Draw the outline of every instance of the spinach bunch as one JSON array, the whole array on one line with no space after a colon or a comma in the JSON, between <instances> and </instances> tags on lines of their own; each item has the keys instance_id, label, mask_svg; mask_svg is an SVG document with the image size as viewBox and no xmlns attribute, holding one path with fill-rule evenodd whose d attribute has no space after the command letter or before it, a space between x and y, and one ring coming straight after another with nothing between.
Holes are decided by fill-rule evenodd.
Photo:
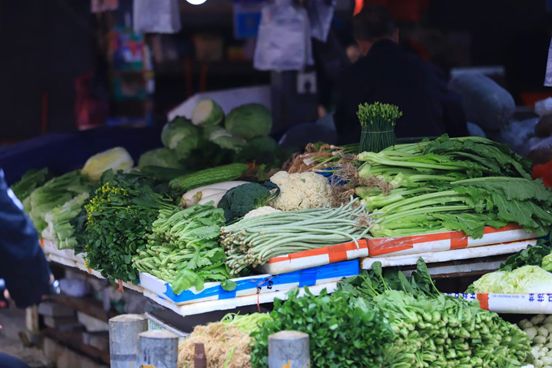
<instances>
[{"instance_id":1,"label":"spinach bunch","mask_svg":"<svg viewBox=\"0 0 552 368\"><path fill-rule=\"evenodd\" d=\"M134 282L138 279L137 271L133 265L132 258L139 250L144 248L153 223L156 219L161 209L170 207L169 201L164 197L153 190L153 182L142 175L131 173L126 174L109 172L102 176L100 184L84 207L84 214L76 221L80 223L82 233L78 240L84 244L87 266L100 271L107 279Z\"/></svg>"},{"instance_id":2,"label":"spinach bunch","mask_svg":"<svg viewBox=\"0 0 552 368\"><path fill-rule=\"evenodd\" d=\"M268 354L268 335L284 330L291 330L300 331L310 335L310 345L311 363L313 367L321 368L338 367L342 368L373 367L383 367L383 350L385 345L393 340L394 335L389 324L383 317L383 312L376 306L365 299L353 297L346 292L340 291L330 295L324 291L317 297L307 291L305 296L298 299L297 292L292 293L287 301L275 301L274 310L271 315L271 319L267 321L252 336L253 345L251 355L252 367L257 368L268 366L267 358Z\"/></svg>"}]
</instances>

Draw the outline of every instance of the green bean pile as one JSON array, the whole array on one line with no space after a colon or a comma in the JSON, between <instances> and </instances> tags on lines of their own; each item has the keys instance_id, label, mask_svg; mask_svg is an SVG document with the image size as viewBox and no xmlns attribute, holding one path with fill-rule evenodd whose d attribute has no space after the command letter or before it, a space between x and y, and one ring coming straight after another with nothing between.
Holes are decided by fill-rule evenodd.
<instances>
[{"instance_id":1,"label":"green bean pile","mask_svg":"<svg viewBox=\"0 0 552 368\"><path fill-rule=\"evenodd\" d=\"M226 263L233 274L237 275L246 268L261 265L271 258L282 255L350 241L356 241L364 237L368 231L368 216L364 206L356 199L338 208L322 208L285 212L280 212L263 216L244 219L234 224L221 228L221 243L225 249L227 257Z\"/></svg>"}]
</instances>

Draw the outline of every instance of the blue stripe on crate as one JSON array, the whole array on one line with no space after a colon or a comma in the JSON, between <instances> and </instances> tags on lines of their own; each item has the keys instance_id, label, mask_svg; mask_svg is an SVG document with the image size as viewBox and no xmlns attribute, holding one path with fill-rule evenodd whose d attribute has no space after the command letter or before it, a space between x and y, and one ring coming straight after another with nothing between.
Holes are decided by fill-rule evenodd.
<instances>
[{"instance_id":1,"label":"blue stripe on crate","mask_svg":"<svg viewBox=\"0 0 552 368\"><path fill-rule=\"evenodd\" d=\"M312 286L316 284L318 271L316 268L310 268L312 269L301 270L299 276L299 287Z\"/></svg>"},{"instance_id":2,"label":"blue stripe on crate","mask_svg":"<svg viewBox=\"0 0 552 368\"><path fill-rule=\"evenodd\" d=\"M222 289L219 293L218 299L231 299L236 297L237 289L237 288L232 291L227 291Z\"/></svg>"},{"instance_id":3,"label":"blue stripe on crate","mask_svg":"<svg viewBox=\"0 0 552 368\"><path fill-rule=\"evenodd\" d=\"M312 286L316 285L317 281L327 279L347 277L358 275L360 271L360 266L358 258L353 260L345 261L311 268L267 277L263 276L255 277L236 281L237 285L233 291L226 291L219 285L207 288L198 293L194 293L190 290L186 290L177 295L172 290L169 284L166 284L167 289L164 296L176 303L197 300L209 297L216 297L216 299L231 299L236 297L238 291L251 290L249 295L253 295L258 292L268 292L275 287L279 285L290 284L298 284L299 287Z\"/></svg>"}]
</instances>

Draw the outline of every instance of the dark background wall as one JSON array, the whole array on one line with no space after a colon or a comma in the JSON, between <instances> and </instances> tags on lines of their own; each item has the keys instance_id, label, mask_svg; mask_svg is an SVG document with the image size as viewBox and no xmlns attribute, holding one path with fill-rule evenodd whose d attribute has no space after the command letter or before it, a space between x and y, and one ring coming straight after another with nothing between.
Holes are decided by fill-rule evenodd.
<instances>
[{"instance_id":1,"label":"dark background wall","mask_svg":"<svg viewBox=\"0 0 552 368\"><path fill-rule=\"evenodd\" d=\"M75 78L97 65L97 43L95 17L90 12L90 2L86 0L0 0L0 144L36 136L47 131L65 131L74 129ZM426 27L437 29L443 32L466 32L470 35L469 60L472 65L506 65L507 86L517 98L522 90L544 90L542 84L550 35L550 14L546 9L546 0L432 0L422 23ZM159 70L156 75L157 81L156 102L163 111L187 96L185 85L189 82L182 71L183 67L177 65L177 72ZM266 77L243 73L244 64L237 69L223 63L209 65L208 89L230 87L249 82L264 81ZM204 26L206 30L216 29L221 20L209 22L213 17L192 17L196 23L183 16L183 31L179 38L185 37L190 27L201 28L200 19L206 19ZM226 34L231 32L231 12L226 26ZM230 4L230 0L209 0L214 3L226 1ZM196 70L193 79L199 79Z\"/></svg>"},{"instance_id":2,"label":"dark background wall","mask_svg":"<svg viewBox=\"0 0 552 368\"><path fill-rule=\"evenodd\" d=\"M74 125L74 78L92 68L95 59L94 18L90 11L90 1L52 0L0 0L0 143L38 135L45 130L52 131L71 130ZM47 100L48 107L43 109Z\"/></svg>"}]
</instances>

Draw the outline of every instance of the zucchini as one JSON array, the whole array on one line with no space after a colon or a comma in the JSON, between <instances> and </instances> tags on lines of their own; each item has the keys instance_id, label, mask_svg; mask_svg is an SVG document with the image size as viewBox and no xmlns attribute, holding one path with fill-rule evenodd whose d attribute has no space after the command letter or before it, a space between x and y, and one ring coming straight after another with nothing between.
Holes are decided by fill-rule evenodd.
<instances>
[{"instance_id":1,"label":"zucchini","mask_svg":"<svg viewBox=\"0 0 552 368\"><path fill-rule=\"evenodd\" d=\"M215 167L202 170L175 178L169 182L169 188L176 190L187 191L201 186L226 181L236 180L242 176L248 169L248 165L241 163L234 163L231 164Z\"/></svg>"}]
</instances>

